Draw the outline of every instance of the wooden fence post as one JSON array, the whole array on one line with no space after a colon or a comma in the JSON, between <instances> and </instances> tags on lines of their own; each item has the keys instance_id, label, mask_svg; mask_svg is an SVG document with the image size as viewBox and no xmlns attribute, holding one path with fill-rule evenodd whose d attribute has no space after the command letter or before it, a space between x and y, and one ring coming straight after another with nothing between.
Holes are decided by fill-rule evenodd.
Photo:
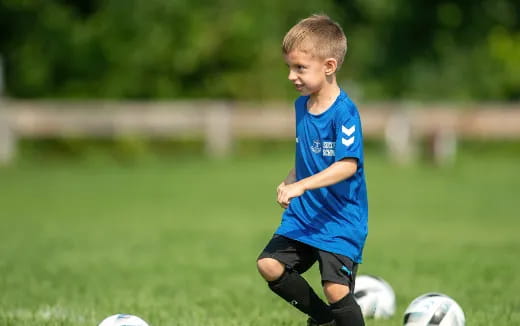
<instances>
[{"instance_id":1,"label":"wooden fence post","mask_svg":"<svg viewBox=\"0 0 520 326\"><path fill-rule=\"evenodd\" d=\"M406 164L410 163L414 160L416 153L412 122L407 112L403 111L399 111L390 116L385 127L385 141L390 158L394 161L400 164Z\"/></svg>"},{"instance_id":2,"label":"wooden fence post","mask_svg":"<svg viewBox=\"0 0 520 326\"><path fill-rule=\"evenodd\" d=\"M16 151L16 136L10 126L8 117L0 110L0 165L5 165L9 163L14 158Z\"/></svg>"},{"instance_id":3,"label":"wooden fence post","mask_svg":"<svg viewBox=\"0 0 520 326\"><path fill-rule=\"evenodd\" d=\"M233 140L232 138L231 125L231 112L232 110L230 104L226 103L218 104L208 106L205 111L205 119L204 123L205 129L205 151L210 157L217 158L221 158L225 157L231 153Z\"/></svg>"}]
</instances>

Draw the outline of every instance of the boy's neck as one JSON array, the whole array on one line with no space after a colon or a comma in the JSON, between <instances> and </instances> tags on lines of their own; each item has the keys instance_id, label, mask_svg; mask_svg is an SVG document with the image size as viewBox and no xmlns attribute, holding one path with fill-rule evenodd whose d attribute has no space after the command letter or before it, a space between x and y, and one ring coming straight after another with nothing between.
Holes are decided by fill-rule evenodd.
<instances>
[{"instance_id":1,"label":"boy's neck","mask_svg":"<svg viewBox=\"0 0 520 326\"><path fill-rule=\"evenodd\" d=\"M327 84L317 92L310 95L309 101L307 103L307 108L309 113L315 114L320 114L328 110L338 97L340 93L340 89L336 82L335 83Z\"/></svg>"}]
</instances>

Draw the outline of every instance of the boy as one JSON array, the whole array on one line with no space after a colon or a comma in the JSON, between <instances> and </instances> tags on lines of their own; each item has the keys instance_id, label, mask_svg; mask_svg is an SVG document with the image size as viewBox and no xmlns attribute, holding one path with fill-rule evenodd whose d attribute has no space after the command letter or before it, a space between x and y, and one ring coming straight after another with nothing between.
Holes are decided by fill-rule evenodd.
<instances>
[{"instance_id":1,"label":"boy","mask_svg":"<svg viewBox=\"0 0 520 326\"><path fill-rule=\"evenodd\" d=\"M295 166L277 189L277 201L285 209L280 226L257 260L258 270L272 291L309 316L308 325L364 326L362 313L352 294L357 267L360 262L367 233L367 206L361 125L359 115L355 106L336 82L336 72L343 62L347 46L346 38L340 26L325 15L314 15L299 22L284 37L282 47L285 60L289 68L288 78L302 95L295 101L296 121L296 155ZM322 301L301 275L317 261L319 262L323 290L329 305Z\"/></svg>"}]
</instances>

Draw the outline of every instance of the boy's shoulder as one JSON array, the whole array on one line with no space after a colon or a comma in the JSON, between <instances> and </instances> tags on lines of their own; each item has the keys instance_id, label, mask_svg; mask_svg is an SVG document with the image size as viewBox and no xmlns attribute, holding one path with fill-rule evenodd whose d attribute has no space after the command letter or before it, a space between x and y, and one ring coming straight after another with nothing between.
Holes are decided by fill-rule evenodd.
<instances>
[{"instance_id":1,"label":"boy's shoulder","mask_svg":"<svg viewBox=\"0 0 520 326\"><path fill-rule=\"evenodd\" d=\"M344 116L344 115L353 116L358 116L359 114L356 104L353 101L343 89L342 89L337 101L336 102L336 111L337 115Z\"/></svg>"}]
</instances>

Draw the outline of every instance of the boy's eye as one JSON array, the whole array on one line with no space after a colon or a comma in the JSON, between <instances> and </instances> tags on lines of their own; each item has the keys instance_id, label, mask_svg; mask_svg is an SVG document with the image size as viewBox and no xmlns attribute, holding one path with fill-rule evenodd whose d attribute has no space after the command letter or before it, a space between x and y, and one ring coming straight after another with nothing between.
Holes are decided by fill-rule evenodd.
<instances>
[{"instance_id":1,"label":"boy's eye","mask_svg":"<svg viewBox=\"0 0 520 326\"><path fill-rule=\"evenodd\" d=\"M289 69L292 69L296 71L302 71L306 69L306 66L298 64L292 65L287 64L287 67L288 65Z\"/></svg>"}]
</instances>

